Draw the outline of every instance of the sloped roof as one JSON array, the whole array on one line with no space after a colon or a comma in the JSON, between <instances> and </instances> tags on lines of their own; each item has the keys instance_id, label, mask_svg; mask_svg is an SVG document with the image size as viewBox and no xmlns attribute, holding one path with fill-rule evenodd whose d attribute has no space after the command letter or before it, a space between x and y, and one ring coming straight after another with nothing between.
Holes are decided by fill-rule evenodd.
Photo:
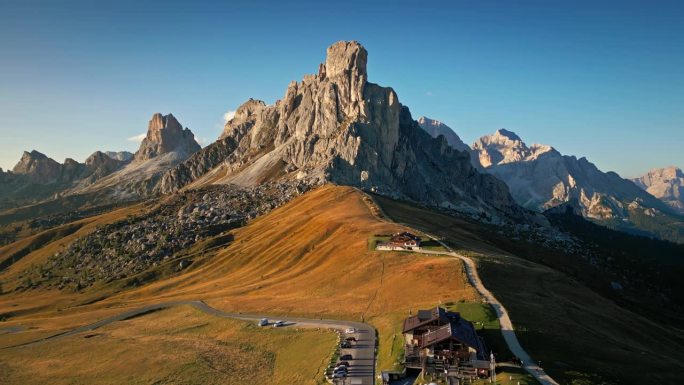
<instances>
[{"instance_id":1,"label":"sloped roof","mask_svg":"<svg viewBox=\"0 0 684 385\"><path fill-rule=\"evenodd\" d=\"M451 338L477 350L480 353L484 354L484 346L472 323L460 317L459 313L448 311L440 307L436 307L428 310L420 310L417 315L406 318L404 322L403 332L405 333L413 330L421 326L437 321L441 326L422 334L420 341L420 347L424 348L449 339Z\"/></svg>"},{"instance_id":2,"label":"sloped roof","mask_svg":"<svg viewBox=\"0 0 684 385\"><path fill-rule=\"evenodd\" d=\"M448 311L441 307L437 307L427 310L419 310L417 315L406 318L404 321L403 334L420 326L439 320L441 324L445 324L449 323L451 319L460 318L459 313Z\"/></svg>"},{"instance_id":3,"label":"sloped roof","mask_svg":"<svg viewBox=\"0 0 684 385\"><path fill-rule=\"evenodd\" d=\"M422 335L420 346L423 348L427 347L449 339L454 339L480 352L484 349L480 339L476 332L472 323L461 318L457 319L453 319L447 324L442 326L437 329L427 332Z\"/></svg>"},{"instance_id":4,"label":"sloped roof","mask_svg":"<svg viewBox=\"0 0 684 385\"><path fill-rule=\"evenodd\" d=\"M408 232L404 232L400 233L397 233L392 235L389 240L390 243L404 243L414 241L412 242L420 243L421 238L417 236Z\"/></svg>"}]
</instances>

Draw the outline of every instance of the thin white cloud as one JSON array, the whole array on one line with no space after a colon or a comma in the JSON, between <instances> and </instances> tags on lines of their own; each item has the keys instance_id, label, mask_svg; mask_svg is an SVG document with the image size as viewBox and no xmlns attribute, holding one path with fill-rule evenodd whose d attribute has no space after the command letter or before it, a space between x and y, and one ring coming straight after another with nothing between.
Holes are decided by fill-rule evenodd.
<instances>
[{"instance_id":1,"label":"thin white cloud","mask_svg":"<svg viewBox=\"0 0 684 385\"><path fill-rule=\"evenodd\" d=\"M433 96L433 95L432 91L427 91L426 94L426 96Z\"/></svg>"},{"instance_id":2,"label":"thin white cloud","mask_svg":"<svg viewBox=\"0 0 684 385\"><path fill-rule=\"evenodd\" d=\"M223 114L224 125L226 123L234 117L236 112L235 110L230 110Z\"/></svg>"},{"instance_id":3,"label":"thin white cloud","mask_svg":"<svg viewBox=\"0 0 684 385\"><path fill-rule=\"evenodd\" d=\"M194 138L197 143L201 146L204 147L208 142L206 138L201 138L195 135L194 134Z\"/></svg>"},{"instance_id":4,"label":"thin white cloud","mask_svg":"<svg viewBox=\"0 0 684 385\"><path fill-rule=\"evenodd\" d=\"M146 137L146 133L143 133L141 134L127 138L127 141L136 142L140 142Z\"/></svg>"}]
</instances>

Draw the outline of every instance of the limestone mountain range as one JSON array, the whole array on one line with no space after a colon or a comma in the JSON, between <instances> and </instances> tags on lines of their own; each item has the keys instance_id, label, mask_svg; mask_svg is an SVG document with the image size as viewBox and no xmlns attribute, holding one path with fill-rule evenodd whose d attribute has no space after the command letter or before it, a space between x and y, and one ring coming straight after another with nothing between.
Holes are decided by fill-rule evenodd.
<instances>
[{"instance_id":1,"label":"limestone mountain range","mask_svg":"<svg viewBox=\"0 0 684 385\"><path fill-rule=\"evenodd\" d=\"M166 171L185 159L200 148L191 131L183 128L173 115L163 115L156 113L150 120L146 137L135 154L125 151L94 152L82 164L70 158L60 163L35 150L24 153L19 161L11 171L4 172L0 169L0 208L7 208L40 201L46 199L79 194L98 192L101 198L115 200L122 197L146 196L150 194L155 181Z\"/></svg>"},{"instance_id":2,"label":"limestone mountain range","mask_svg":"<svg viewBox=\"0 0 684 385\"><path fill-rule=\"evenodd\" d=\"M564 155L551 146L539 144L527 145L516 133L501 128L493 134L480 137L466 151L470 153L472 162L476 168L495 176L507 184L513 197L523 207L539 212L572 202L584 217L615 228L679 241L684 234L684 224L670 206L677 208L678 190L676 171L655 172L650 176L643 177L642 188L613 172L603 172L586 158ZM651 192L661 191L660 196L653 196ZM665 180L676 183L658 182L658 180ZM667 179L663 174L672 175ZM651 186L651 191L644 191Z\"/></svg>"},{"instance_id":3,"label":"limestone mountain range","mask_svg":"<svg viewBox=\"0 0 684 385\"><path fill-rule=\"evenodd\" d=\"M640 180L640 187L612 172L603 172L585 158L563 155L548 145L528 145L514 133L504 129L480 138L470 148L444 123L424 117L414 120L408 108L401 104L395 90L368 82L366 49L356 41L341 41L330 46L316 73L307 75L299 82L291 81L282 98L271 105L252 98L242 104L225 126L217 141L203 148L195 141L193 133L172 115L154 114L148 124L147 134L135 154L124 152L95 152L83 164L67 158L63 165L36 151L26 152L12 172L0 172L0 209L67 196L90 195L105 201L141 199L202 185L229 184L249 187L268 182L291 182L312 185L331 183L353 186L397 198L455 210L482 218L538 218L532 213L574 202L585 217L614 227L672 239L684 239L684 223L673 210L678 208L679 186L662 187L663 173ZM644 190L663 192L660 200ZM667 234L662 233L661 227L668 228Z\"/></svg>"},{"instance_id":4,"label":"limestone mountain range","mask_svg":"<svg viewBox=\"0 0 684 385\"><path fill-rule=\"evenodd\" d=\"M674 166L670 166L664 168L651 170L646 174L640 177L632 179L633 182L645 190L650 194L661 200L683 215L684 213L684 173L681 169Z\"/></svg>"}]
</instances>

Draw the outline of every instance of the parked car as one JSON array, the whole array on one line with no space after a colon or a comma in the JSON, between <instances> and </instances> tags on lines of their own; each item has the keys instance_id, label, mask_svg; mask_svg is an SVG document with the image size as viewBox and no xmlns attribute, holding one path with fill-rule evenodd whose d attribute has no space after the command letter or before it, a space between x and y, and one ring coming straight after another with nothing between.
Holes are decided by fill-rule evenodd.
<instances>
[{"instance_id":1,"label":"parked car","mask_svg":"<svg viewBox=\"0 0 684 385\"><path fill-rule=\"evenodd\" d=\"M351 334L356 333L356 329L352 327L350 327L345 330L346 335L347 334Z\"/></svg>"},{"instance_id":2,"label":"parked car","mask_svg":"<svg viewBox=\"0 0 684 385\"><path fill-rule=\"evenodd\" d=\"M350 336L351 337L347 337L345 340L349 342L355 342L357 341L356 337Z\"/></svg>"},{"instance_id":3,"label":"parked car","mask_svg":"<svg viewBox=\"0 0 684 385\"><path fill-rule=\"evenodd\" d=\"M340 360L346 361L351 360L353 360L353 358L351 354L345 354L341 356L340 355Z\"/></svg>"},{"instance_id":4,"label":"parked car","mask_svg":"<svg viewBox=\"0 0 684 385\"><path fill-rule=\"evenodd\" d=\"M335 367L346 367L348 368L350 366L349 362L345 361L339 361L336 365Z\"/></svg>"},{"instance_id":5,"label":"parked car","mask_svg":"<svg viewBox=\"0 0 684 385\"><path fill-rule=\"evenodd\" d=\"M340 348L346 349L351 348L352 345L351 344L349 341L342 341L340 344Z\"/></svg>"},{"instance_id":6,"label":"parked car","mask_svg":"<svg viewBox=\"0 0 684 385\"><path fill-rule=\"evenodd\" d=\"M263 327L263 326L267 326L268 324L269 323L267 318L265 318L261 319L258 323L258 326Z\"/></svg>"},{"instance_id":7,"label":"parked car","mask_svg":"<svg viewBox=\"0 0 684 385\"><path fill-rule=\"evenodd\" d=\"M345 372L336 372L331 376L334 378L345 378L347 375L347 373Z\"/></svg>"},{"instance_id":8,"label":"parked car","mask_svg":"<svg viewBox=\"0 0 684 385\"><path fill-rule=\"evenodd\" d=\"M273 325L275 327L281 327L286 325L285 321L279 320L280 321L276 321Z\"/></svg>"}]
</instances>

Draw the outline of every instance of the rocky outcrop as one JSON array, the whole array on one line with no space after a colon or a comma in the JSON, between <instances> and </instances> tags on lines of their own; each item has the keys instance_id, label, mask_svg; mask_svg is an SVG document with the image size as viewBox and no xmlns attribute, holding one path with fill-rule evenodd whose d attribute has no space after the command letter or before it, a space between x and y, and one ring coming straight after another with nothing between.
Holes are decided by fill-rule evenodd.
<instances>
[{"instance_id":1,"label":"rocky outcrop","mask_svg":"<svg viewBox=\"0 0 684 385\"><path fill-rule=\"evenodd\" d=\"M684 174L681 169L673 166L664 168L651 170L646 175L632 179L635 184L646 191L650 194L664 202L681 214L684 214Z\"/></svg>"},{"instance_id":2,"label":"rocky outcrop","mask_svg":"<svg viewBox=\"0 0 684 385\"><path fill-rule=\"evenodd\" d=\"M20 160L14 167L12 171L15 174L24 175L28 181L36 183L45 184L54 183L59 181L61 175L62 167L58 162L35 150L29 152L25 151Z\"/></svg>"},{"instance_id":3,"label":"rocky outcrop","mask_svg":"<svg viewBox=\"0 0 684 385\"><path fill-rule=\"evenodd\" d=\"M187 128L184 129L172 114L164 115L159 113L155 113L149 122L147 134L143 140L138 151L134 154L134 162L142 162L170 152L175 152L184 158L197 151L202 147L195 141L194 134Z\"/></svg>"},{"instance_id":4,"label":"rocky outcrop","mask_svg":"<svg viewBox=\"0 0 684 385\"><path fill-rule=\"evenodd\" d=\"M270 180L291 179L316 184L329 182L354 186L394 196L469 212L519 214L520 210L509 194L505 185L494 177L480 174L471 166L468 154L454 149L443 138L433 139L412 118L408 108L401 104L394 90L368 82L366 70L367 52L358 42L338 42L328 48L326 60L315 75L306 75L301 83L291 82L282 99L271 105L252 99L238 108L234 118L227 123L219 140L195 154L165 175L157 187L159 192L172 192L188 184L231 183L248 186Z\"/></svg>"},{"instance_id":5,"label":"rocky outcrop","mask_svg":"<svg viewBox=\"0 0 684 385\"><path fill-rule=\"evenodd\" d=\"M533 160L546 153L551 152L558 152L550 146L534 144L529 147L514 133L505 129L499 129L492 135L480 137L473 145L472 149L477 154L477 158L481 166L486 168L495 165L519 162L525 160Z\"/></svg>"},{"instance_id":6,"label":"rocky outcrop","mask_svg":"<svg viewBox=\"0 0 684 385\"><path fill-rule=\"evenodd\" d=\"M95 170L93 175L104 176L91 179L86 179L73 188L65 192L65 194L95 194L104 201L133 200L150 196L155 193L154 187L158 184L162 175L199 150L201 146L194 140L194 135L188 128L184 128L172 114L164 115L157 113L152 116L148 124L148 131L138 150L131 161L125 162L116 160L104 153L98 152L92 155L87 162Z\"/></svg>"},{"instance_id":7,"label":"rocky outcrop","mask_svg":"<svg viewBox=\"0 0 684 385\"><path fill-rule=\"evenodd\" d=\"M471 150L449 126L439 121L422 116L417 120L421 128L422 128L433 137L436 138L441 135L444 136L449 145L457 150L470 152Z\"/></svg>"},{"instance_id":8,"label":"rocky outcrop","mask_svg":"<svg viewBox=\"0 0 684 385\"><path fill-rule=\"evenodd\" d=\"M472 146L485 171L506 182L513 196L519 204L531 210L542 211L570 202L576 201L585 217L618 229L643 233L677 241L684 240L684 224L671 216L674 214L670 208L629 181L612 172L603 172L585 158L563 155L549 145L526 145L515 133L502 129L491 135L480 138Z\"/></svg>"},{"instance_id":9,"label":"rocky outcrop","mask_svg":"<svg viewBox=\"0 0 684 385\"><path fill-rule=\"evenodd\" d=\"M105 151L104 153L111 158L124 162L127 162L133 159L134 154L130 152L126 151Z\"/></svg>"},{"instance_id":10,"label":"rocky outcrop","mask_svg":"<svg viewBox=\"0 0 684 385\"><path fill-rule=\"evenodd\" d=\"M97 151L90 155L85 161L85 165L88 169L88 173L87 177L89 182L93 182L110 174L122 168L128 161L119 160L108 155L100 151Z\"/></svg>"}]
</instances>

